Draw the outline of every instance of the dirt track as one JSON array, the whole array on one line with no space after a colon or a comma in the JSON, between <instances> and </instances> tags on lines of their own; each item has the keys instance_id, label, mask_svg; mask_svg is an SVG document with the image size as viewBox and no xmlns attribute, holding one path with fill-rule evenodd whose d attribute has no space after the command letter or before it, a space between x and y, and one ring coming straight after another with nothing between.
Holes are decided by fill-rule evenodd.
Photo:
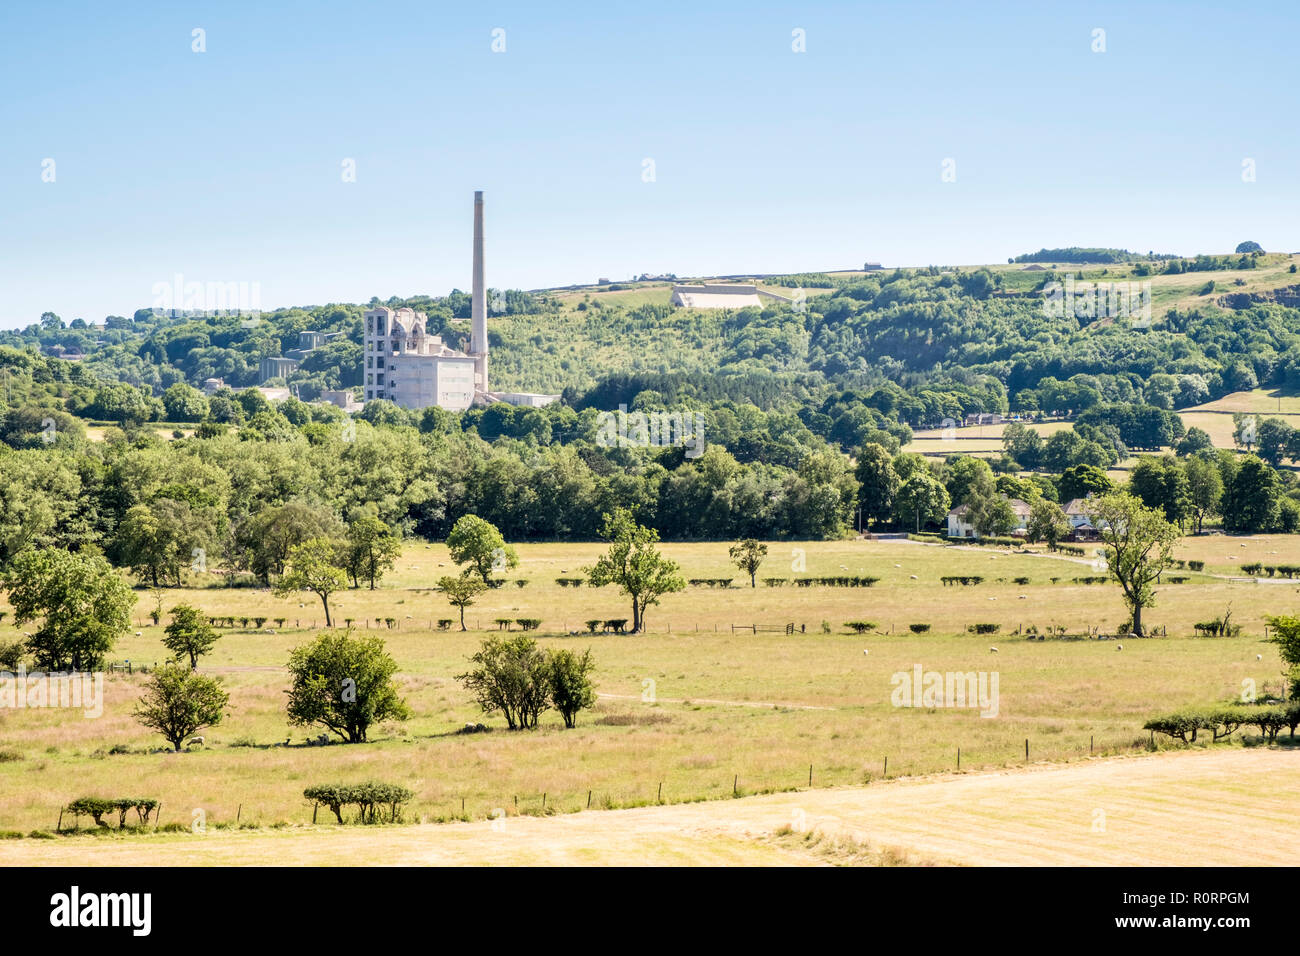
<instances>
[{"instance_id":1,"label":"dirt track","mask_svg":"<svg viewBox=\"0 0 1300 956\"><path fill-rule=\"evenodd\" d=\"M869 787L822 790L683 805L578 813L548 818L510 817L502 821L371 829L326 827L119 839L17 840L0 843L0 865L206 865L239 864L380 865L391 864L805 865L826 862L790 842L767 839L775 831L789 824L901 850L914 861L984 865L1290 865L1300 856L1300 751L1237 748L1089 761L1070 765L884 782Z\"/></svg>"}]
</instances>

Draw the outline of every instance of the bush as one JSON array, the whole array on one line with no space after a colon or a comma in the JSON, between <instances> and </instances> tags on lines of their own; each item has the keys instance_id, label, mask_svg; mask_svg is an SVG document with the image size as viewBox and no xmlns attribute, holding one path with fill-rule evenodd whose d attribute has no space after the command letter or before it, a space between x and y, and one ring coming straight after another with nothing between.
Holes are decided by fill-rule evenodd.
<instances>
[{"instance_id":1,"label":"bush","mask_svg":"<svg viewBox=\"0 0 1300 956\"><path fill-rule=\"evenodd\" d=\"M1188 568L1193 571L1200 572L1204 570L1205 562L1198 560L1188 560L1187 563Z\"/></svg>"},{"instance_id":2,"label":"bush","mask_svg":"<svg viewBox=\"0 0 1300 956\"><path fill-rule=\"evenodd\" d=\"M944 586L955 585L969 586L981 584L985 578L981 576L956 575L940 577L941 582Z\"/></svg>"},{"instance_id":3,"label":"bush","mask_svg":"<svg viewBox=\"0 0 1300 956\"><path fill-rule=\"evenodd\" d=\"M519 618L515 620L521 627L524 631L536 630L540 627L541 619L531 618Z\"/></svg>"},{"instance_id":4,"label":"bush","mask_svg":"<svg viewBox=\"0 0 1300 956\"><path fill-rule=\"evenodd\" d=\"M1244 723L1252 723L1254 708L1235 706L1213 706L1207 708L1189 709L1165 716L1153 718L1144 724L1143 729L1166 735L1186 743L1196 742L1199 731L1211 731L1213 742L1228 738Z\"/></svg>"},{"instance_id":5,"label":"bush","mask_svg":"<svg viewBox=\"0 0 1300 956\"><path fill-rule=\"evenodd\" d=\"M594 666L589 649L580 656L567 648L548 653L551 704L561 715L566 728L573 728L576 724L576 715L583 709L589 708L595 704L597 698L590 676Z\"/></svg>"},{"instance_id":6,"label":"bush","mask_svg":"<svg viewBox=\"0 0 1300 956\"><path fill-rule=\"evenodd\" d=\"M437 619L437 626L439 630L448 630L454 622L453 619Z\"/></svg>"},{"instance_id":7,"label":"bush","mask_svg":"<svg viewBox=\"0 0 1300 956\"><path fill-rule=\"evenodd\" d=\"M92 817L95 824L100 827L109 828L102 818L109 813L118 813L118 828L126 826L126 816L132 810L136 811L138 823L147 824L153 811L159 807L159 800L143 798L115 798L83 797L72 801L64 808L78 819L84 815Z\"/></svg>"},{"instance_id":8,"label":"bush","mask_svg":"<svg viewBox=\"0 0 1300 956\"><path fill-rule=\"evenodd\" d=\"M845 623L845 627L850 629L859 634L875 629L877 623L869 621L851 621Z\"/></svg>"},{"instance_id":9,"label":"bush","mask_svg":"<svg viewBox=\"0 0 1300 956\"><path fill-rule=\"evenodd\" d=\"M599 619L592 619L584 622L589 632L594 634L603 622Z\"/></svg>"},{"instance_id":10,"label":"bush","mask_svg":"<svg viewBox=\"0 0 1300 956\"><path fill-rule=\"evenodd\" d=\"M370 781L365 783L350 785L329 784L310 787L304 790L304 796L308 799L326 806L332 811L340 824L344 824L343 809L354 805L358 811L352 823L371 824L380 822L380 810L388 809L389 822L398 822L402 805L412 799L413 792L400 785Z\"/></svg>"},{"instance_id":11,"label":"bush","mask_svg":"<svg viewBox=\"0 0 1300 956\"><path fill-rule=\"evenodd\" d=\"M967 631L971 633L983 635L997 633L1000 629L1001 625L996 623L975 623L967 626Z\"/></svg>"},{"instance_id":12,"label":"bush","mask_svg":"<svg viewBox=\"0 0 1300 956\"><path fill-rule=\"evenodd\" d=\"M0 669L13 673L17 671L26 653L25 645L20 641L13 642L0 642Z\"/></svg>"},{"instance_id":13,"label":"bush","mask_svg":"<svg viewBox=\"0 0 1300 956\"><path fill-rule=\"evenodd\" d=\"M931 624L909 624L909 629L912 633L919 634L928 632L931 628Z\"/></svg>"}]
</instances>

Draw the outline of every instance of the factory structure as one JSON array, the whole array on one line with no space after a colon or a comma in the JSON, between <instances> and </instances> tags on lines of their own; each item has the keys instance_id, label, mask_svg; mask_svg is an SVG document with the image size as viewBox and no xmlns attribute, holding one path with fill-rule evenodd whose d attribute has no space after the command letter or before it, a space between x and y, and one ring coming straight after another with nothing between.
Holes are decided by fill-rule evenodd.
<instances>
[{"instance_id":1,"label":"factory structure","mask_svg":"<svg viewBox=\"0 0 1300 956\"><path fill-rule=\"evenodd\" d=\"M406 307L394 310L383 306L368 310L364 316L364 400L383 399L408 409L419 409L436 405L450 411L462 411L472 406L503 402L519 406L542 407L560 399L558 395L492 391L489 386L489 349L484 261L483 192L474 192L471 334L468 353L448 346L439 335L429 334L427 314Z\"/></svg>"}]
</instances>

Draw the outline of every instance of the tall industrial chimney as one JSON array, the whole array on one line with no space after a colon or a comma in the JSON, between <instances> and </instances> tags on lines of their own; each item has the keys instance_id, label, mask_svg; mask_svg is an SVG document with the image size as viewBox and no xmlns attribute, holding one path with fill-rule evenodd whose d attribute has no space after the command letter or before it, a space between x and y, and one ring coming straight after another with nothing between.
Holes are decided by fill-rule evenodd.
<instances>
[{"instance_id":1,"label":"tall industrial chimney","mask_svg":"<svg viewBox=\"0 0 1300 956\"><path fill-rule=\"evenodd\" d=\"M483 197L482 191L474 191L473 271L472 284L472 324L470 353L475 359L476 388L484 393L488 390L488 348L486 294L484 272Z\"/></svg>"}]
</instances>

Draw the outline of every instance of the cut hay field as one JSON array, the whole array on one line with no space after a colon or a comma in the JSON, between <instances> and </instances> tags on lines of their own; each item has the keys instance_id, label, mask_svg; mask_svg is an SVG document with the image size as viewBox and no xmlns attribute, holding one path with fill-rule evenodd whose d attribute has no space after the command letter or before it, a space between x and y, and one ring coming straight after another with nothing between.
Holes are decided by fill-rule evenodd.
<instances>
[{"instance_id":1,"label":"cut hay field","mask_svg":"<svg viewBox=\"0 0 1300 956\"><path fill-rule=\"evenodd\" d=\"M306 746L309 729L287 726L284 715L285 660L323 618L315 601L277 599L264 589L212 587L167 591L163 607L189 600L215 615L288 617L280 633L228 630L202 668L223 676L233 696L227 722L205 732L207 748L181 754L154 752L160 743L130 717L142 675L110 675L102 717L56 709L0 711L0 830L51 829L62 806L77 796L139 794L163 800L163 823L188 823L199 808L209 823L308 824L312 811L301 790L315 783L376 778L405 784L417 793L410 816L431 821L462 816L482 820L496 808L527 814L586 809L639 804L677 802L804 786L840 786L878 780L888 756L890 777L952 770L960 746L963 769L1019 765L1029 738L1032 760L1068 761L1144 747L1141 723L1156 711L1234 697L1248 677L1262 688L1279 684L1277 648L1261 641L1264 615L1300 611L1295 583L1256 584L1195 575L1186 584L1164 584L1148 623L1167 626L1169 637L1126 642L1122 654L1111 641L1030 641L1013 633L1022 626L1112 629L1124 616L1116 586L1070 583L1093 572L1085 561L899 542L774 543L761 576L789 577L802 549L808 575L867 574L882 579L874 588L690 588L650 610L647 635L570 635L588 618L630 617L616 591L558 587L555 577L577 577L602 548L596 544L520 545L522 589L508 583L468 613L474 632L429 630L429 621L455 616L429 584L451 567L442 545L409 546L387 587L340 593L334 603L339 618L396 618L397 629L382 628L414 719L373 729L369 745ZM593 650L600 702L569 732L550 714L536 733L508 733L501 718L481 716L455 678L496 617L540 617L542 644ZM892 675L918 666L933 671L997 671L999 678L998 716L985 719L974 709L910 709L891 706ZM727 563L726 544L665 544L688 578L740 576ZM150 624L122 642L113 657L151 665L163 657L158 628ZM1230 602L1244 632L1233 639L1193 639L1192 623L1221 613ZM796 625L796 633L731 631L731 624ZM944 588L938 578L954 574L981 575L985 584ZM874 620L879 632L854 636L842 625L849 620ZM971 636L964 628L984 621L1002 626L995 636ZM483 720L488 733L457 734L466 722ZM142 621L153 600L142 590L135 616ZM930 624L930 633L912 634L910 623ZM9 615L0 639L14 639ZM1226 555L1237 540L1217 538Z\"/></svg>"},{"instance_id":2,"label":"cut hay field","mask_svg":"<svg viewBox=\"0 0 1300 956\"><path fill-rule=\"evenodd\" d=\"M1220 748L984 773L973 773L683 805L400 828L303 827L98 839L0 841L0 865L523 865L916 865L1289 866L1300 852L1300 826L1292 809L1300 798L1300 752L1282 748Z\"/></svg>"}]
</instances>

